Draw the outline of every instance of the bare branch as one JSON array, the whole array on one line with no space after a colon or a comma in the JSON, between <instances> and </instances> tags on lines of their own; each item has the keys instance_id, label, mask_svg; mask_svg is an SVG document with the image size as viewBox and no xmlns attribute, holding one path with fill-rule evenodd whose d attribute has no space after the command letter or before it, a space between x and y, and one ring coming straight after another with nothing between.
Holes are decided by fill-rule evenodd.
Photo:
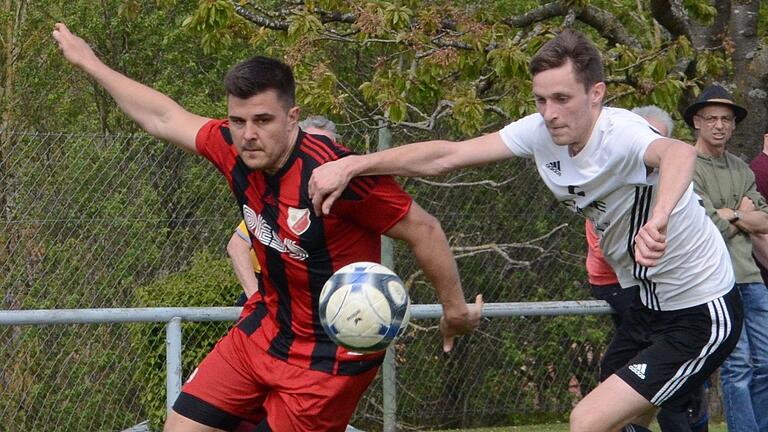
<instances>
[{"instance_id":1,"label":"bare branch","mask_svg":"<svg viewBox=\"0 0 768 432\"><path fill-rule=\"evenodd\" d=\"M622 68L615 69L614 72L618 73L627 72L642 65L643 64L656 58L664 54L671 49L671 44L659 50L649 52L649 55L639 57L637 61L630 65L626 66Z\"/></svg>"},{"instance_id":2,"label":"bare branch","mask_svg":"<svg viewBox=\"0 0 768 432\"><path fill-rule=\"evenodd\" d=\"M688 21L688 16L683 4L683 0L651 0L650 4L652 13L657 22L667 30L675 38L683 36L691 41L691 30Z\"/></svg>"},{"instance_id":3,"label":"bare branch","mask_svg":"<svg viewBox=\"0 0 768 432\"><path fill-rule=\"evenodd\" d=\"M607 40L612 44L621 44L629 46L640 47L640 43L626 31L619 21L616 16L604 10L591 5L578 9L573 9L573 13L577 19L593 27ZM522 28L537 22L560 16L566 17L569 13L570 9L563 1L559 1L546 4L523 15L504 18L502 21L510 27L518 28Z\"/></svg>"},{"instance_id":4,"label":"bare branch","mask_svg":"<svg viewBox=\"0 0 768 432\"><path fill-rule=\"evenodd\" d=\"M452 183L437 182L425 179L421 177L414 177L414 180L433 186L454 188L452 187L462 187L483 186L491 188L496 188L501 187L515 180L516 177L509 178L501 182L497 182L490 180L483 180L475 182L450 182Z\"/></svg>"},{"instance_id":5,"label":"bare branch","mask_svg":"<svg viewBox=\"0 0 768 432\"><path fill-rule=\"evenodd\" d=\"M257 25L275 30L287 30L289 26L287 20L279 20L269 19L263 16L256 15L245 7L241 6L239 1L235 0L230 0L236 13L243 18Z\"/></svg>"},{"instance_id":6,"label":"bare branch","mask_svg":"<svg viewBox=\"0 0 768 432\"><path fill-rule=\"evenodd\" d=\"M606 98L604 102L606 105L610 105L612 102L621 98L627 96L637 93L637 91L634 87L619 93L616 93L612 94Z\"/></svg>"},{"instance_id":7,"label":"bare branch","mask_svg":"<svg viewBox=\"0 0 768 432\"><path fill-rule=\"evenodd\" d=\"M620 44L640 48L641 46L640 42L629 33L623 26L616 16L602 9L590 5L580 11L582 12L577 14L577 18L581 21L595 28L600 34L604 38L612 44Z\"/></svg>"},{"instance_id":8,"label":"bare branch","mask_svg":"<svg viewBox=\"0 0 768 432\"><path fill-rule=\"evenodd\" d=\"M552 236L559 231L569 226L569 224L565 223L554 228L548 232L538 237L519 243L490 243L479 245L462 247L458 246L452 246L451 249L456 260L485 253L494 253L500 256L511 266L517 268L528 268L536 261L544 257L549 255L545 249L535 244ZM515 259L510 256L508 250L513 249L533 249L541 254L533 260L521 260ZM418 277L424 273L420 270L417 270L409 275L404 281L405 286L408 288L412 287Z\"/></svg>"},{"instance_id":9,"label":"bare branch","mask_svg":"<svg viewBox=\"0 0 768 432\"><path fill-rule=\"evenodd\" d=\"M353 24L357 21L357 15L352 13L343 13L336 11L328 11L315 8L315 11L319 14L321 18L321 22L325 24L328 23L338 22L342 23Z\"/></svg>"},{"instance_id":10,"label":"bare branch","mask_svg":"<svg viewBox=\"0 0 768 432\"><path fill-rule=\"evenodd\" d=\"M491 105L484 107L484 111L492 112L496 114L503 119L508 119L509 117L508 113L500 107Z\"/></svg>"},{"instance_id":11,"label":"bare branch","mask_svg":"<svg viewBox=\"0 0 768 432\"><path fill-rule=\"evenodd\" d=\"M502 22L510 27L519 28L523 28L535 23L559 16L564 16L567 12L567 8L565 8L561 2L552 2L530 11L522 15L508 17L503 19Z\"/></svg>"},{"instance_id":12,"label":"bare branch","mask_svg":"<svg viewBox=\"0 0 768 432\"><path fill-rule=\"evenodd\" d=\"M437 105L431 115L428 116L420 111L416 110L417 113L425 117L425 120L420 122L399 122L397 126L405 127L427 131L432 131L438 119L449 113L451 108L453 107L453 101L441 100ZM375 117L380 120L388 123L388 119L381 117Z\"/></svg>"}]
</instances>

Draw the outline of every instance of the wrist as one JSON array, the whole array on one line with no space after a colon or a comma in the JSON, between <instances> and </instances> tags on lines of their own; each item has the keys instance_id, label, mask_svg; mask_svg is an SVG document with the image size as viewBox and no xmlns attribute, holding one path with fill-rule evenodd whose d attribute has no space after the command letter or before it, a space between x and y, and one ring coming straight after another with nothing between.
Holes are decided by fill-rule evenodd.
<instances>
[{"instance_id":1,"label":"wrist","mask_svg":"<svg viewBox=\"0 0 768 432\"><path fill-rule=\"evenodd\" d=\"M347 165L346 170L347 177L350 179L361 174L364 170L361 161L361 155L351 155L346 158L342 159L342 160L346 159Z\"/></svg>"},{"instance_id":2,"label":"wrist","mask_svg":"<svg viewBox=\"0 0 768 432\"><path fill-rule=\"evenodd\" d=\"M442 304L443 314L448 317L459 317L468 313L468 306L465 301L459 302L454 302L448 301Z\"/></svg>"},{"instance_id":3,"label":"wrist","mask_svg":"<svg viewBox=\"0 0 768 432\"><path fill-rule=\"evenodd\" d=\"M97 56L92 56L83 58L79 61L73 64L88 74L93 75L97 74L101 72L103 73L105 69L109 69Z\"/></svg>"},{"instance_id":4,"label":"wrist","mask_svg":"<svg viewBox=\"0 0 768 432\"><path fill-rule=\"evenodd\" d=\"M653 208L651 213L652 217L661 218L668 221L673 210L674 210L674 205L670 208L659 203Z\"/></svg>"}]
</instances>

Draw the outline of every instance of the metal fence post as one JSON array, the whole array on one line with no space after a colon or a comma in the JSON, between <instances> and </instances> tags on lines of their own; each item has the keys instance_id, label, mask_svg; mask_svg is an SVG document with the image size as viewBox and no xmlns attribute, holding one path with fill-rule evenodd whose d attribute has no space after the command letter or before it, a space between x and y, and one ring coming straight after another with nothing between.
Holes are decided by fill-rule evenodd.
<instances>
[{"instance_id":1,"label":"metal fence post","mask_svg":"<svg viewBox=\"0 0 768 432\"><path fill-rule=\"evenodd\" d=\"M180 393L182 381L181 352L182 348L181 337L182 339L181 317L174 317L166 324L166 366L167 370L166 381L167 411L170 412L175 401Z\"/></svg>"},{"instance_id":2,"label":"metal fence post","mask_svg":"<svg viewBox=\"0 0 768 432\"><path fill-rule=\"evenodd\" d=\"M395 346L392 345L387 348L385 358L382 367L383 412L383 432L397 432L396 403L396 379Z\"/></svg>"},{"instance_id":3,"label":"metal fence post","mask_svg":"<svg viewBox=\"0 0 768 432\"><path fill-rule=\"evenodd\" d=\"M383 413L383 432L395 432L397 428L396 411L397 407L396 402L396 376L395 351L394 344L387 349L382 368ZM392 269L394 268L394 253L392 239L386 237L382 237L381 252L382 264ZM392 133L384 121L379 123L377 150L380 151L391 147L391 143Z\"/></svg>"}]
</instances>

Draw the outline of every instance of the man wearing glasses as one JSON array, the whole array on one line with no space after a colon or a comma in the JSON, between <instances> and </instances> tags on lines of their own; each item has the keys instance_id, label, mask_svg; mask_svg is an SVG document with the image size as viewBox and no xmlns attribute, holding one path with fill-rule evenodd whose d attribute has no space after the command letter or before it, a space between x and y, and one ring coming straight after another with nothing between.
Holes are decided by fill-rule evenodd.
<instances>
[{"instance_id":1,"label":"man wearing glasses","mask_svg":"<svg viewBox=\"0 0 768 432\"><path fill-rule=\"evenodd\" d=\"M694 104L685 109L684 120L695 130L696 138L695 147L698 153L694 177L695 190L708 214L722 234L730 253L736 279L736 286L742 296L744 307L744 327L736 347L720 368L724 409L729 430L744 432L768 431L768 324L768 292L753 258L751 235L768 233L768 205L756 188L754 174L746 163L726 149L737 124L746 117L747 111L733 102L731 95L722 87L714 85L705 89Z\"/></svg>"}]
</instances>

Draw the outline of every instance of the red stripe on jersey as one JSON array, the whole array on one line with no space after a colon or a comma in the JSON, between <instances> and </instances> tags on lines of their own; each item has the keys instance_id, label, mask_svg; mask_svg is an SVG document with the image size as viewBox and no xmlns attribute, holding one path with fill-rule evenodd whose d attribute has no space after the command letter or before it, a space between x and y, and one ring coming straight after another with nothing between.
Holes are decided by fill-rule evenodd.
<instances>
[{"instance_id":1,"label":"red stripe on jersey","mask_svg":"<svg viewBox=\"0 0 768 432\"><path fill-rule=\"evenodd\" d=\"M336 156L334 152L328 148L328 144L327 144L320 140L309 134L305 134L305 138L303 143L309 148L313 149L322 155L322 159L316 159L321 163L336 159Z\"/></svg>"},{"instance_id":2,"label":"red stripe on jersey","mask_svg":"<svg viewBox=\"0 0 768 432\"><path fill-rule=\"evenodd\" d=\"M318 165L321 165L327 161L327 160L324 159L323 155L319 153L317 149L308 145L306 145L306 141L305 141L302 146L302 150L316 161L318 162Z\"/></svg>"}]
</instances>

